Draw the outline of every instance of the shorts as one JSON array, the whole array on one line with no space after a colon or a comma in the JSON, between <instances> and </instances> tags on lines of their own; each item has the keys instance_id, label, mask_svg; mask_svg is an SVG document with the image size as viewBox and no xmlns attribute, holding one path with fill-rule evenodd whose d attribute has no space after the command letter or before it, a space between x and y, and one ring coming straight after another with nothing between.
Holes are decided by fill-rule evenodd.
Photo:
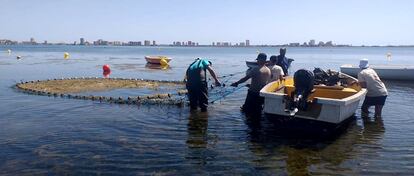
<instances>
[{"instance_id":1,"label":"shorts","mask_svg":"<svg viewBox=\"0 0 414 176\"><path fill-rule=\"evenodd\" d=\"M262 105L264 104L264 97L261 97L259 92L254 92L249 90L246 97L244 105L242 107L243 111L247 113L258 114L256 113L261 113L262 109Z\"/></svg>"},{"instance_id":2,"label":"shorts","mask_svg":"<svg viewBox=\"0 0 414 176\"><path fill-rule=\"evenodd\" d=\"M362 106L369 106L380 105L384 105L385 103L385 99L386 101L387 96L383 96L371 97L366 96Z\"/></svg>"}]
</instances>

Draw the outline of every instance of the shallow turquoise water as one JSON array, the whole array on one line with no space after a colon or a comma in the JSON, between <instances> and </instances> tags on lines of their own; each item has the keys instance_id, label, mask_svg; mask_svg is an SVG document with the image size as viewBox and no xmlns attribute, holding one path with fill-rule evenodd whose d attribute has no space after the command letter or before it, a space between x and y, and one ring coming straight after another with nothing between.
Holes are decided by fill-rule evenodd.
<instances>
[{"instance_id":1,"label":"shallow turquoise water","mask_svg":"<svg viewBox=\"0 0 414 176\"><path fill-rule=\"evenodd\" d=\"M79 100L57 98L24 94L11 88L16 82L51 78L93 76L102 77L102 65L109 64L112 69L111 77L158 79L167 80L181 80L187 66L196 57L210 58L219 76L246 70L244 60L252 60L258 51L277 55L277 48L223 48L127 47L36 46L0 46L0 52L10 48L13 52L10 56L5 52L0 53L0 151L0 174L18 175L25 174L69 174L73 175L86 174L117 174L121 175L164 174L168 175L201 174L237 174L282 175L286 174L357 175L399 174L408 175L414 172L414 117L411 113L414 101L414 83L408 82L387 81L386 85L390 93L381 119L361 119L359 109L356 114L356 118L342 134L333 138L322 140L317 137L304 137L300 135L285 135L264 118L260 121L260 125L252 124L239 110L239 106L243 104L246 88L210 106L208 113L190 113L188 107L120 105ZM341 64L357 63L361 57L369 58L371 63L384 64L414 64L414 48L379 47L377 48L288 48L287 56L295 59L292 69L320 67L338 69ZM174 58L170 69L164 70L146 68L144 55L167 55ZM114 90L115 94L136 94L127 90ZM72 57L67 60L63 60L63 52L69 52ZM387 52L392 52L392 61L386 61ZM23 59L16 60L16 55L21 55ZM236 77L228 82L241 77Z\"/></svg>"}]
</instances>

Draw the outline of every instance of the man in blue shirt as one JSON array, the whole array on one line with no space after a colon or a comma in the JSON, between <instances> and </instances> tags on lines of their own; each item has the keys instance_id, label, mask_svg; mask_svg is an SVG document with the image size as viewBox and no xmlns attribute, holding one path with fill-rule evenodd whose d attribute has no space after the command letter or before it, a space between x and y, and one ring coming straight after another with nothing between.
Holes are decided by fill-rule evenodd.
<instances>
[{"instance_id":1,"label":"man in blue shirt","mask_svg":"<svg viewBox=\"0 0 414 176\"><path fill-rule=\"evenodd\" d=\"M277 66L278 64L281 68L282 66L283 71L286 77L288 74L288 69L290 64L288 59L289 58L285 57L286 52L286 48L280 48L280 53L277 57L278 59Z\"/></svg>"},{"instance_id":2,"label":"man in blue shirt","mask_svg":"<svg viewBox=\"0 0 414 176\"><path fill-rule=\"evenodd\" d=\"M215 72L211 67L212 63L210 61L203 59L197 58L188 68L186 72L186 87L188 91L188 94L190 102L190 106L191 110L196 110L198 106L202 110L200 111L204 112L207 110L208 104L208 90L206 74L206 70L208 70L210 74L213 78L215 80L215 84L216 86L220 86L221 84L217 77Z\"/></svg>"}]
</instances>

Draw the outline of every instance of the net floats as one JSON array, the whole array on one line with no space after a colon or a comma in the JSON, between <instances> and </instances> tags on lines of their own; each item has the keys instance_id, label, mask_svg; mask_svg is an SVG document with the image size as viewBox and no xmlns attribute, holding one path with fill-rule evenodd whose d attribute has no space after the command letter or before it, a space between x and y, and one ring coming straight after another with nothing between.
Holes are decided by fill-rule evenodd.
<instances>
[{"instance_id":1,"label":"net floats","mask_svg":"<svg viewBox=\"0 0 414 176\"><path fill-rule=\"evenodd\" d=\"M74 77L70 78L51 79L30 81L21 81L20 83L16 83L15 87L22 92L35 95L73 99L97 101L118 104L127 104L131 105L134 104L141 105L139 104L160 105L176 105L181 106L187 103L184 97L187 93L187 90L181 89L174 93L163 93L135 96L130 96L126 98L120 97L103 96L85 95L81 95L73 92L91 91L89 86L93 87L92 91L100 91L105 89L94 89L94 85L97 84L109 83L107 89L126 88L157 87L157 86L164 85L175 86L179 88L184 88L185 83L181 81L161 80L142 79L132 78L109 78L87 77ZM75 91L70 85L76 85L75 87L83 87L85 90L80 89Z\"/></svg>"}]
</instances>

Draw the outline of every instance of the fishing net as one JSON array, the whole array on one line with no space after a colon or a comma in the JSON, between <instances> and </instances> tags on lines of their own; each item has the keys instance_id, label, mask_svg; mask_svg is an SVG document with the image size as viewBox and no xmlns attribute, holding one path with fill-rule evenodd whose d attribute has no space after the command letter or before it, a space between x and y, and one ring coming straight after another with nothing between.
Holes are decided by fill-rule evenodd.
<instances>
[{"instance_id":1,"label":"fishing net","mask_svg":"<svg viewBox=\"0 0 414 176\"><path fill-rule=\"evenodd\" d=\"M187 92L185 89L185 83L181 81L150 80L140 79L109 78L108 78L61 78L63 79L41 80L18 83L16 87L23 92L38 95L50 96L76 99L80 99L121 104L156 104L179 105L184 105L186 102L186 96ZM96 92L117 89L127 89L136 90L145 88L155 90L160 89L160 87L168 87L169 92L158 93L154 94L131 96L126 97L118 96L120 97L107 96L85 95L81 94L84 92Z\"/></svg>"}]
</instances>

